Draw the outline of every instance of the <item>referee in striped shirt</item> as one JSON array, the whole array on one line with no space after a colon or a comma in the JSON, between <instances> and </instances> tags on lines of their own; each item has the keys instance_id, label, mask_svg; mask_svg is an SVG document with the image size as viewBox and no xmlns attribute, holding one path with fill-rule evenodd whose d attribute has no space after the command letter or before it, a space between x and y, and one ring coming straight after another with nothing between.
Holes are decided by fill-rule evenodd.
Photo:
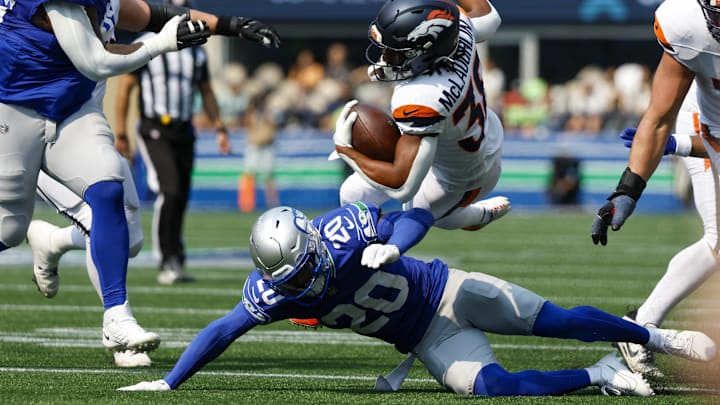
<instances>
[{"instance_id":1,"label":"referee in striped shirt","mask_svg":"<svg viewBox=\"0 0 720 405\"><path fill-rule=\"evenodd\" d=\"M129 156L126 125L130 91L135 85L140 85L140 125L137 146L148 169L147 177L148 185L157 196L154 206L152 229L153 254L160 257L158 283L167 285L195 280L184 271L185 251L182 234L184 217L190 193L196 134L192 124L194 96L199 91L207 117L216 130L219 152L226 155L231 151L227 131L220 119L218 104L209 80L206 52L200 46L158 56L136 72L122 76L118 90L116 145L121 154ZM179 6L189 6L185 0L174 0L173 4Z\"/></svg>"}]
</instances>

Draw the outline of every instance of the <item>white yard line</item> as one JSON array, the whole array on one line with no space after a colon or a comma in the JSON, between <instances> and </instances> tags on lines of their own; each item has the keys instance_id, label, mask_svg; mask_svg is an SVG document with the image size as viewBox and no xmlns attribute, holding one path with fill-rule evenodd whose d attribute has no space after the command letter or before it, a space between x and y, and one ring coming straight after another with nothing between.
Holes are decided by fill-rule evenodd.
<instances>
[{"instance_id":1,"label":"white yard line","mask_svg":"<svg viewBox=\"0 0 720 405\"><path fill-rule=\"evenodd\" d=\"M376 376L340 375L312 374L280 373L230 372L226 371L200 371L196 375L218 376L225 377L243 377L291 379L314 380L361 381L374 381ZM0 372L19 373L58 374L71 374L73 375L82 374L148 374L153 372L144 370L96 369L28 368L0 367ZM654 387L656 391L683 393L716 394L720 394L720 389L712 388L689 387L683 386L676 386L672 387ZM435 380L426 378L407 378L405 381L409 383L431 383L436 384Z\"/></svg>"}]
</instances>

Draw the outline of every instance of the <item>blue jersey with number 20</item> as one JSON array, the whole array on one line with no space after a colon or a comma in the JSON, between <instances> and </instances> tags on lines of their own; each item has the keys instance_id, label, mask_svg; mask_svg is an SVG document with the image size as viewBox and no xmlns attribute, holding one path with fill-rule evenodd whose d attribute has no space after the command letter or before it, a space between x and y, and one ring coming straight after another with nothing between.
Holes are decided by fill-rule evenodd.
<instances>
[{"instance_id":1,"label":"blue jersey with number 20","mask_svg":"<svg viewBox=\"0 0 720 405\"><path fill-rule=\"evenodd\" d=\"M419 343L438 307L447 279L447 265L437 259L429 263L403 256L396 262L387 264L376 270L360 265L363 248L378 240L378 224L379 208L355 203L334 210L314 219L314 224L319 230L330 251L336 270L336 276L331 279L327 294L321 302L311 307L305 307L291 301L285 301L282 296L268 287L258 270L253 271L248 278L244 287L243 306L258 325L292 317L303 318L320 318L324 326L332 328L349 328L360 334L378 338L394 345L401 353L409 352Z\"/></svg>"}]
</instances>

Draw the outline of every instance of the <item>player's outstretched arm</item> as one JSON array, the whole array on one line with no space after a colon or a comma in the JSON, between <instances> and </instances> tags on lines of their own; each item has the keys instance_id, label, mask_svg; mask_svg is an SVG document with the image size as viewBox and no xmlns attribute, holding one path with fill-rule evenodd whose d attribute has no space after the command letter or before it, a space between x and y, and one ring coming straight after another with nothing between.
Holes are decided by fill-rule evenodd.
<instances>
[{"instance_id":1,"label":"player's outstretched arm","mask_svg":"<svg viewBox=\"0 0 720 405\"><path fill-rule=\"evenodd\" d=\"M190 9L166 4L148 3L143 0L121 0L119 27L134 32L146 31L157 32L163 27L165 23L175 16L189 13L190 20L200 20L207 23L211 34L242 38L250 41L259 43L265 47L276 48L280 46L280 39L275 29L264 23L253 18L234 16L221 16L195 9Z\"/></svg>"},{"instance_id":2,"label":"player's outstretched arm","mask_svg":"<svg viewBox=\"0 0 720 405\"><path fill-rule=\"evenodd\" d=\"M100 81L116 75L133 71L144 65L152 58L162 53L176 50L184 47L198 45L204 43L209 35L206 25L201 21L186 21L186 16L178 16L168 21L159 34L140 44L125 46L123 51L117 45L112 52L103 44L84 7L66 2L50 2L44 6L53 31L61 47L78 71L91 80Z\"/></svg>"},{"instance_id":3,"label":"player's outstretched arm","mask_svg":"<svg viewBox=\"0 0 720 405\"><path fill-rule=\"evenodd\" d=\"M258 324L248 312L243 304L239 304L230 312L222 318L217 319L206 326L190 343L182 354L173 368L162 380L141 383L130 386L119 388L119 390L132 391L151 391L175 389L201 369L208 363L216 358L221 354L238 338ZM166 389L163 383L167 385Z\"/></svg>"},{"instance_id":4,"label":"player's outstretched arm","mask_svg":"<svg viewBox=\"0 0 720 405\"><path fill-rule=\"evenodd\" d=\"M634 136L627 167L624 172L615 191L608 198L608 203L601 207L593 220L591 227L591 237L594 244L607 245L607 228L610 227L615 231L620 230L627 218L632 214L648 180L655 170L663 155L678 112L694 78L694 73L678 62L667 51L663 55L653 78L652 93L650 104L641 121Z\"/></svg>"}]
</instances>

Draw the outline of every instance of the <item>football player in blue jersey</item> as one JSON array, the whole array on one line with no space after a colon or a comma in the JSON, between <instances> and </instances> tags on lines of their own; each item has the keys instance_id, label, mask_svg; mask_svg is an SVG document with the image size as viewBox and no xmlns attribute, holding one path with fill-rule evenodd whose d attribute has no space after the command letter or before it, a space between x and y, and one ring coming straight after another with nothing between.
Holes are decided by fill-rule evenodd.
<instances>
[{"instance_id":1,"label":"football player in blue jersey","mask_svg":"<svg viewBox=\"0 0 720 405\"><path fill-rule=\"evenodd\" d=\"M18 245L24 239L33 213L35 190L40 169L87 202L92 211L90 246L92 260L97 267L105 311L103 319L103 345L111 351L134 350L142 352L153 350L160 344L159 336L138 326L127 301L126 280L128 256L128 228L123 205L123 177L119 155L114 148L113 134L102 110L104 80L110 76L135 70L160 54L204 43L210 34L234 36L256 41L268 46L278 46L279 40L275 32L263 23L248 18L219 16L164 4L149 4L141 0L0 0L0 155L0 251ZM150 31L158 33L143 42L126 45L113 43L115 26L132 31ZM57 277L56 269L49 268L44 272L35 272L35 277ZM52 282L37 280L38 286L53 286ZM41 291L49 297L53 292Z\"/></svg>"},{"instance_id":2,"label":"football player in blue jersey","mask_svg":"<svg viewBox=\"0 0 720 405\"><path fill-rule=\"evenodd\" d=\"M163 379L143 382L119 389L130 391L157 391L175 389L229 347L231 343L254 327L292 317L317 317L325 327L351 329L360 334L378 338L395 346L398 351L416 356L440 384L457 393L482 396L519 395L557 395L596 384L606 394L652 395L653 391L640 374L631 372L613 352L594 365L578 370L508 372L498 364L485 333L540 336L593 341L633 341L653 350L695 360L709 361L715 356L716 346L710 338L699 332L649 329L589 306L564 309L524 288L486 274L453 269L438 258L426 263L403 254L419 242L433 224L432 214L427 210L416 208L382 215L377 207L357 202L333 210L310 221L302 212L290 207L280 207L265 211L253 225L249 243L251 255L256 266L245 282L242 301L226 315L212 322L193 339L174 367ZM379 378L375 385L378 390L397 390L404 376L400 373L392 378Z\"/></svg>"}]
</instances>

